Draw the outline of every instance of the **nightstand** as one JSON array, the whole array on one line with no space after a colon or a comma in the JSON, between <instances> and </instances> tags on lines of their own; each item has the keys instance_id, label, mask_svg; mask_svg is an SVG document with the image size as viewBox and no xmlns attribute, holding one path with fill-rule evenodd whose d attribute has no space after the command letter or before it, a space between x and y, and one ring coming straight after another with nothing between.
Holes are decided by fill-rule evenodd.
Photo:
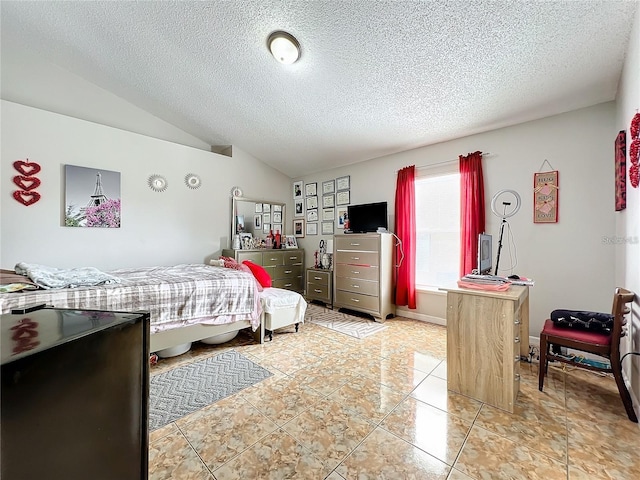
<instances>
[{"instance_id":1,"label":"nightstand","mask_svg":"<svg viewBox=\"0 0 640 480\"><path fill-rule=\"evenodd\" d=\"M324 269L308 268L306 271L306 297L309 301L314 300L325 303L328 308L333 308L333 288L332 284L333 278L333 271L330 269Z\"/></svg>"}]
</instances>

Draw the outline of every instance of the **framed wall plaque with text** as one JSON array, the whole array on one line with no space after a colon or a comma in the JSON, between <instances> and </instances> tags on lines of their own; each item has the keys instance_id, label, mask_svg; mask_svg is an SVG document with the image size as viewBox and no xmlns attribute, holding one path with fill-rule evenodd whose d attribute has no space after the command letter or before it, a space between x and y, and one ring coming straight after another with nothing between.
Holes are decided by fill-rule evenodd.
<instances>
[{"instance_id":1,"label":"framed wall plaque with text","mask_svg":"<svg viewBox=\"0 0 640 480\"><path fill-rule=\"evenodd\" d=\"M559 171L550 171L548 172L539 172L534 174L534 223L558 223L558 203L559 185L558 181Z\"/></svg>"}]
</instances>

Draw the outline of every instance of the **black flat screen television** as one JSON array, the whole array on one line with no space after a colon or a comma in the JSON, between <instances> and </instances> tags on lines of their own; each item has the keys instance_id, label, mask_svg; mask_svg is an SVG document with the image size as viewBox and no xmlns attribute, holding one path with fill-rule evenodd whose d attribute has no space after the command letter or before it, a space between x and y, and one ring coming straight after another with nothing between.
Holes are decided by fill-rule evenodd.
<instances>
[{"instance_id":1,"label":"black flat screen television","mask_svg":"<svg viewBox=\"0 0 640 480\"><path fill-rule=\"evenodd\" d=\"M359 233L376 232L379 227L388 228L387 213L387 202L353 205L348 206L347 216L349 221L349 230L353 233Z\"/></svg>"}]
</instances>

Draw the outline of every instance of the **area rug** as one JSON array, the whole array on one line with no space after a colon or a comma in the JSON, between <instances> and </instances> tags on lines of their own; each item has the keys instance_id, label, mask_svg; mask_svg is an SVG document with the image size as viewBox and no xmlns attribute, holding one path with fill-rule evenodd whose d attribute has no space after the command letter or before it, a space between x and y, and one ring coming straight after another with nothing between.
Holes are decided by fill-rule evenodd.
<instances>
[{"instance_id":1,"label":"area rug","mask_svg":"<svg viewBox=\"0 0 640 480\"><path fill-rule=\"evenodd\" d=\"M360 339L364 338L379 332L387 328L386 326L369 319L360 317L310 304L307 309L305 320L329 329Z\"/></svg>"},{"instance_id":2,"label":"area rug","mask_svg":"<svg viewBox=\"0 0 640 480\"><path fill-rule=\"evenodd\" d=\"M159 428L182 417L268 378L272 373L237 352L232 350L155 375L150 378L149 425L150 432Z\"/></svg>"}]
</instances>

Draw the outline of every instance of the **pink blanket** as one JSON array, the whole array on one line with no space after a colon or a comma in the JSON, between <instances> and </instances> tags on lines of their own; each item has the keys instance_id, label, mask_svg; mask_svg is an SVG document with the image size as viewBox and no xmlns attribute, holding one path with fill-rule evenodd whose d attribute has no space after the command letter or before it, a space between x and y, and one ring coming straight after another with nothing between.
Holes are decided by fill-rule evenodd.
<instances>
[{"instance_id":1,"label":"pink blanket","mask_svg":"<svg viewBox=\"0 0 640 480\"><path fill-rule=\"evenodd\" d=\"M460 288L465 288L481 290L492 291L505 291L510 288L510 284L505 282L506 283L486 284L474 283L461 280L460 279L457 283Z\"/></svg>"}]
</instances>

